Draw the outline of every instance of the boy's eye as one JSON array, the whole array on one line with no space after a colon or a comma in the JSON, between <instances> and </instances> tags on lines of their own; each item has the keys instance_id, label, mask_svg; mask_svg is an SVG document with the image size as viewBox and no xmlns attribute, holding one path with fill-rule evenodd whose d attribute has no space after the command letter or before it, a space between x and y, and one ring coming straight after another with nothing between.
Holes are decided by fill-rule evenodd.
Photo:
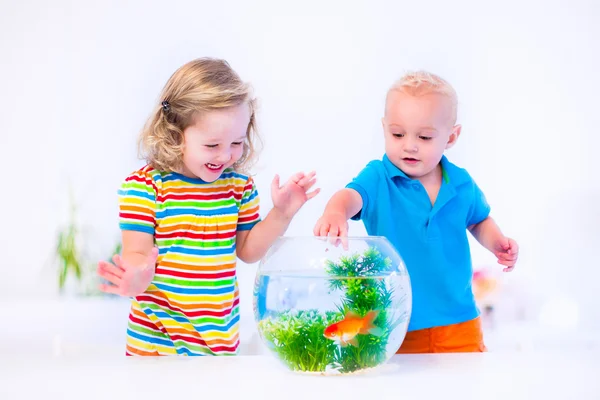
<instances>
[{"instance_id":1,"label":"boy's eye","mask_svg":"<svg viewBox=\"0 0 600 400\"><path fill-rule=\"evenodd\" d=\"M421 136L419 137L423 140L430 140L433 138L431 137L425 136Z\"/></svg>"},{"instance_id":2,"label":"boy's eye","mask_svg":"<svg viewBox=\"0 0 600 400\"><path fill-rule=\"evenodd\" d=\"M400 138L404 136L404 134L397 133L393 133L392 135L397 138Z\"/></svg>"}]
</instances>

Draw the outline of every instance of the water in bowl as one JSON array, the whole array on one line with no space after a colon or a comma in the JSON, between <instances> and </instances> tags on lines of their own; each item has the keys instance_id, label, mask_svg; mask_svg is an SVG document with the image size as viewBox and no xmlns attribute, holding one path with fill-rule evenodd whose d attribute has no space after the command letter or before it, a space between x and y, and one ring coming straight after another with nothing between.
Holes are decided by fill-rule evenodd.
<instances>
[{"instance_id":1,"label":"water in bowl","mask_svg":"<svg viewBox=\"0 0 600 400\"><path fill-rule=\"evenodd\" d=\"M317 269L311 268L306 270L281 268L257 273L254 291L254 310L259 334L271 352L290 369L294 371L324 374L345 374L368 370L381 366L394 355L404 339L407 330L411 307L410 282L407 273L387 272L383 274L371 273L352 273L352 258L348 258L346 264L330 262L329 268Z\"/></svg>"}]
</instances>

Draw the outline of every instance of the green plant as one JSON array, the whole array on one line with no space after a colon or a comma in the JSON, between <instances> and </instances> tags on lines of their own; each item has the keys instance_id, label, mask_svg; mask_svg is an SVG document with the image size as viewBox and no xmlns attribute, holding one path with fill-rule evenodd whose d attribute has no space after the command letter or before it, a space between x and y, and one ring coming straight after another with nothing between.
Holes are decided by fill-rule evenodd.
<instances>
[{"instance_id":1,"label":"green plant","mask_svg":"<svg viewBox=\"0 0 600 400\"><path fill-rule=\"evenodd\" d=\"M63 291L67 277L70 273L74 274L78 281L82 279L83 266L84 262L78 246L77 240L79 232L76 222L76 210L71 193L70 200L69 221L67 227L58 232L56 251L56 255L59 266L58 273L58 282L59 292Z\"/></svg>"},{"instance_id":2,"label":"green plant","mask_svg":"<svg viewBox=\"0 0 600 400\"><path fill-rule=\"evenodd\" d=\"M113 262L112 261L112 257L117 254L120 254L122 250L122 245L121 241L118 241L113 250L110 256L107 261Z\"/></svg>"},{"instance_id":3,"label":"green plant","mask_svg":"<svg viewBox=\"0 0 600 400\"><path fill-rule=\"evenodd\" d=\"M99 278L96 274L96 268L97 264L94 262L88 262L88 267L85 271L87 276L87 279L81 294L88 297L93 296L99 296L108 297L119 296L114 294L108 294L99 290L99 282L108 283L104 280ZM122 245L120 241L117 242L111 253L109 257L107 257L105 261L112 262L112 257L116 254L120 254L122 249Z\"/></svg>"},{"instance_id":4,"label":"green plant","mask_svg":"<svg viewBox=\"0 0 600 400\"><path fill-rule=\"evenodd\" d=\"M288 311L273 315L259 322L259 331L279 357L291 370L322 372L328 368L334 368L343 374L379 365L386 360L386 347L390 332L398 322L391 323L388 310L392 300L392 289L386 287L385 276L391 265L391 259L383 257L377 249L369 248L365 252L342 258L336 263L329 260L326 265L330 290L341 290L343 295L337 311L320 312L314 309L305 311ZM341 347L334 341L323 336L325 328L332 324L341 321L350 310L362 317L372 310L380 311L373 323L384 331L381 336L369 335L357 335L358 346Z\"/></svg>"},{"instance_id":5,"label":"green plant","mask_svg":"<svg viewBox=\"0 0 600 400\"><path fill-rule=\"evenodd\" d=\"M96 269L96 263L88 259L84 254L81 247L84 243L81 232L77 223L77 214L74 200L72 190L69 190L69 217L68 222L64 228L58 231L54 255L58 269L58 288L60 293L64 293L66 283L68 276L74 276L76 280L80 294L88 296L95 295L105 295L98 290L97 280L95 279ZM113 249L108 261L111 261L113 255L121 253L122 244L119 240ZM89 281L86 286L85 277Z\"/></svg>"},{"instance_id":6,"label":"green plant","mask_svg":"<svg viewBox=\"0 0 600 400\"><path fill-rule=\"evenodd\" d=\"M329 281L329 285L332 290L341 290L346 294L338 308L339 312L344 315L351 311L360 316L365 316L369 311L378 310L378 314L373 324L383 330L383 334L378 336L372 335L357 335L358 346L348 346L339 348L340 354L336 364L341 372L350 372L365 368L374 367L385 361L387 343L391 329L388 313L392 300L393 290L386 286L385 276L391 265L391 259L383 257L376 248L370 247L362 255L356 254L346 257L342 257L338 263L327 261L327 273L336 278Z\"/></svg>"},{"instance_id":7,"label":"green plant","mask_svg":"<svg viewBox=\"0 0 600 400\"><path fill-rule=\"evenodd\" d=\"M335 355L336 343L324 337L323 333L326 327L340 319L340 315L335 312L319 313L316 309L306 311L287 311L279 314L275 317L267 318L259 322L259 328L263 336L271 345L272 349L278 353L280 359L292 370L322 372L335 361Z\"/></svg>"}]
</instances>

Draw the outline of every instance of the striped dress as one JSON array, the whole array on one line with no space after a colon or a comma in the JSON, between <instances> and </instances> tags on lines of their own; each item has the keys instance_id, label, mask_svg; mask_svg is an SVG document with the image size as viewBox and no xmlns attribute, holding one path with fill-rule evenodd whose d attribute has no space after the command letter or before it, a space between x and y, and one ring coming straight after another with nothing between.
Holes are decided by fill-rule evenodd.
<instances>
[{"instance_id":1,"label":"striped dress","mask_svg":"<svg viewBox=\"0 0 600 400\"><path fill-rule=\"evenodd\" d=\"M239 293L236 275L236 231L251 229L259 220L259 196L252 178L226 169L219 179L211 183L177 174L158 171L148 165L128 175L119 191L119 221L121 230L133 230L153 235L159 251L154 280L146 291L132 299L127 332L126 355L236 355L239 344Z\"/></svg>"}]
</instances>

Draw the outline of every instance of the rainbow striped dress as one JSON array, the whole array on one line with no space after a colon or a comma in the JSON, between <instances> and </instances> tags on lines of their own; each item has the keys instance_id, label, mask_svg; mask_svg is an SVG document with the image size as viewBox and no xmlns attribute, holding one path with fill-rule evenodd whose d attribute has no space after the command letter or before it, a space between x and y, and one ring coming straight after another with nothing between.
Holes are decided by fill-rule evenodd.
<instances>
[{"instance_id":1,"label":"rainbow striped dress","mask_svg":"<svg viewBox=\"0 0 600 400\"><path fill-rule=\"evenodd\" d=\"M126 355L236 355L239 344L239 292L236 274L236 231L251 229L259 220L259 196L252 178L227 169L217 181L209 183L174 173L157 171L148 165L128 175L119 191L119 221L121 230L135 230L153 235L159 251L154 280L146 291L132 299L127 332Z\"/></svg>"}]
</instances>

